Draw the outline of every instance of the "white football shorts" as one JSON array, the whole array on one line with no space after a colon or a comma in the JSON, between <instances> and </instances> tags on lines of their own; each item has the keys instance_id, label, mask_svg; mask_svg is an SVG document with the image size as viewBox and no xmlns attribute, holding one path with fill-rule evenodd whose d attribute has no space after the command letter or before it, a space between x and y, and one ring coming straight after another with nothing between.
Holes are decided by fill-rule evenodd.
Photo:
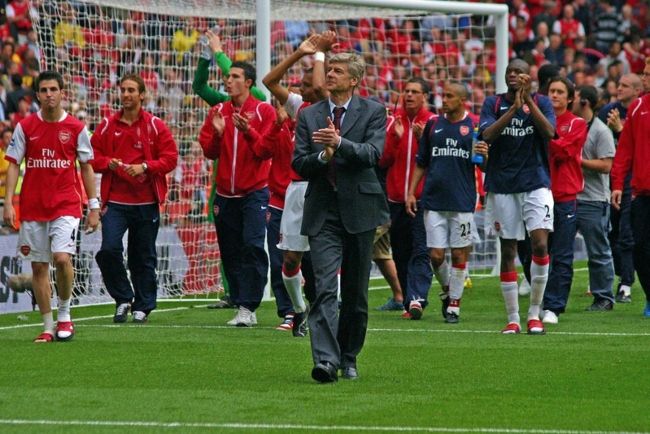
<instances>
[{"instance_id":1,"label":"white football shorts","mask_svg":"<svg viewBox=\"0 0 650 434\"><path fill-rule=\"evenodd\" d=\"M69 216L63 216L49 222L31 221L26 221L21 223L19 234L18 247L18 253L23 259L35 262L50 262L52 258L52 253L68 253L72 255L76 254L76 238L79 225L80 219Z\"/></svg>"},{"instance_id":2,"label":"white football shorts","mask_svg":"<svg viewBox=\"0 0 650 434\"><path fill-rule=\"evenodd\" d=\"M448 247L455 248L463 248L471 245L473 240L473 234L476 230L474 223L473 212L435 211L427 210L424 213L424 221L427 239L427 247L432 248L443 249Z\"/></svg>"},{"instance_id":3,"label":"white football shorts","mask_svg":"<svg viewBox=\"0 0 650 434\"><path fill-rule=\"evenodd\" d=\"M305 193L308 185L308 181L292 181L287 188L285 195L285 202L280 225L280 234L279 241L277 245L278 249L286 251L304 252L310 250L307 236L301 235L301 229L303 217L304 201Z\"/></svg>"},{"instance_id":4,"label":"white football shorts","mask_svg":"<svg viewBox=\"0 0 650 434\"><path fill-rule=\"evenodd\" d=\"M487 202L488 214L491 219L490 223L497 236L503 239L512 239L521 240L525 239L525 231L530 232L539 229L553 230L553 209L554 203L551 190L547 188L540 188L530 192L507 194L501 194L489 193Z\"/></svg>"}]
</instances>

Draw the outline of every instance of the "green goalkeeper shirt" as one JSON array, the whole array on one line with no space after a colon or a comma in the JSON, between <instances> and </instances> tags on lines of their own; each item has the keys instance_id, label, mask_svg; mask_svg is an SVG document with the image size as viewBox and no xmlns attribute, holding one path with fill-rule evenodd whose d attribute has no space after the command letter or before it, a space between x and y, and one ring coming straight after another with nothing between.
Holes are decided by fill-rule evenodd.
<instances>
[{"instance_id":1,"label":"green goalkeeper shirt","mask_svg":"<svg viewBox=\"0 0 650 434\"><path fill-rule=\"evenodd\" d=\"M208 85L209 71L210 62L203 58L199 58L197 67L192 85L193 91L211 106L230 100L229 95L213 88ZM229 75L232 62L230 58L223 52L217 52L214 56L216 62L219 68L225 76ZM261 101L266 101L266 95L260 89L253 85L250 90L253 97Z\"/></svg>"}]
</instances>

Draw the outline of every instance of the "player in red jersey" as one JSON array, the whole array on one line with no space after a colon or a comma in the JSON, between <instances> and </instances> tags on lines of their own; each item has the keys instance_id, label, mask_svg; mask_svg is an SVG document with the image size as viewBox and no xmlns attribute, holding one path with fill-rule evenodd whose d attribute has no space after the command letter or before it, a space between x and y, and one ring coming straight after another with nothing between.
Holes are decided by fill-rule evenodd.
<instances>
[{"instance_id":1,"label":"player in red jersey","mask_svg":"<svg viewBox=\"0 0 650 434\"><path fill-rule=\"evenodd\" d=\"M36 83L41 110L28 116L17 125L5 157L10 163L7 174L4 216L6 225L15 226L16 214L12 202L18 179L21 161L25 160L26 166L21 192L21 224L19 236L19 252L22 257L32 262L34 292L44 324L44 330L34 342L53 342L55 337L63 342L74 337L74 326L70 317L70 307L74 274L71 256L75 253L77 232L82 213L82 199L83 193L74 162L79 161L81 169L81 177L89 200L88 231L95 231L99 223L99 203L95 193L94 173L89 161L93 159L93 152L85 124L68 114L61 106L63 95L63 78L57 71L43 71L38 77ZM52 259L55 265L58 300L57 324L55 328L51 307L51 285L49 279L49 264Z\"/></svg>"}]
</instances>

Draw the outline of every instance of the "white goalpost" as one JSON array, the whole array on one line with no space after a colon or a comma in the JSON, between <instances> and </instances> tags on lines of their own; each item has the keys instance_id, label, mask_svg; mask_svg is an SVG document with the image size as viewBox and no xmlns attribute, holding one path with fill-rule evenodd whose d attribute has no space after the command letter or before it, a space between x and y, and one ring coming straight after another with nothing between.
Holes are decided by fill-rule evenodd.
<instances>
[{"instance_id":1,"label":"white goalpost","mask_svg":"<svg viewBox=\"0 0 650 434\"><path fill-rule=\"evenodd\" d=\"M117 78L128 72L141 73L148 87L145 109L159 116L170 126L180 149L179 167L169 178L171 195L164 209L158 245L159 261L159 297L219 292L222 288L219 272L219 256L213 224L207 213L212 165L202 157L197 141L198 131L210 107L193 92L192 85L201 49L200 36L205 30L218 26L226 54L233 60L249 61L256 64L259 88L264 90L260 80L271 67L293 51L309 32L337 31L339 50L353 50L362 54L367 64L366 76L359 89L360 94L384 103L388 111L395 110L403 84L411 75L421 76L431 84L430 109L440 109L442 88L448 79L465 82L471 92L468 108L477 115L485 97L505 90L505 72L508 56L508 10L507 5L451 1L401 0L105 0L46 1L32 0L37 14L33 21L41 50L41 68L61 70L68 88L67 110L86 121L91 132L105 115L119 108ZM100 235L80 235L75 265L77 276L75 296L80 304L111 301L104 288L94 257L99 247ZM497 261L498 241L482 230L470 260L472 273L489 274ZM214 63L210 69L209 86L224 93L222 75ZM286 78L286 84L297 82L303 65L295 65Z\"/></svg>"}]
</instances>

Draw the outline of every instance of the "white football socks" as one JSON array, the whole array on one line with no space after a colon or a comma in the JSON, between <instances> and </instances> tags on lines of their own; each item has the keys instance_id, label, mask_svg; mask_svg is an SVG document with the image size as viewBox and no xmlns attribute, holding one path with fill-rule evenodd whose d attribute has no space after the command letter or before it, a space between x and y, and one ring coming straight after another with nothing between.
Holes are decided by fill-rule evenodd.
<instances>
[{"instance_id":1,"label":"white football socks","mask_svg":"<svg viewBox=\"0 0 650 434\"><path fill-rule=\"evenodd\" d=\"M302 281L303 277L301 272L299 269L298 273L291 276L287 276L283 269L282 275L284 284L288 294L292 302L295 313L301 313L306 311L306 305L304 299L302 295Z\"/></svg>"},{"instance_id":2,"label":"white football socks","mask_svg":"<svg viewBox=\"0 0 650 434\"><path fill-rule=\"evenodd\" d=\"M549 263L549 256L541 258L534 256L531 265L531 282L530 305L528 313L528 320L535 319L540 319L540 312L546 285L548 279Z\"/></svg>"},{"instance_id":3,"label":"white football socks","mask_svg":"<svg viewBox=\"0 0 650 434\"><path fill-rule=\"evenodd\" d=\"M63 300L58 297L58 301L57 320L59 322L69 322L71 319L70 310L71 298L67 300Z\"/></svg>"}]
</instances>

